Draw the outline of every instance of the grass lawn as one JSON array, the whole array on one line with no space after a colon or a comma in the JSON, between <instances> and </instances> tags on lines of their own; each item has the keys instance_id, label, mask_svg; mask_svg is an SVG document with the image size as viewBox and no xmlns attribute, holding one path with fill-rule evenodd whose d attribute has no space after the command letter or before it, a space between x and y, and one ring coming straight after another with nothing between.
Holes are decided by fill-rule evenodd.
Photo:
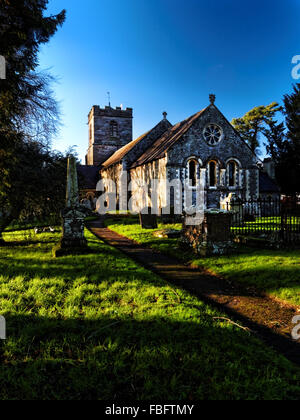
<instances>
[{"instance_id":1,"label":"grass lawn","mask_svg":"<svg viewBox=\"0 0 300 420\"><path fill-rule=\"evenodd\" d=\"M0 399L119 399L195 400L206 399L298 399L300 394L300 370L283 357L276 354L247 332L228 323L214 320L219 313L185 291L171 286L87 232L91 253L87 255L57 259L51 258L51 248L59 238L58 234L42 234L30 243L34 232L11 232L4 235L11 245L0 249L0 314L7 318L7 341L0 341Z\"/></svg>"},{"instance_id":2,"label":"grass lawn","mask_svg":"<svg viewBox=\"0 0 300 420\"><path fill-rule=\"evenodd\" d=\"M259 290L269 295L299 306L300 306L300 250L265 250L241 247L236 253L230 256L202 258L193 257L190 252L184 253L178 249L178 239L161 239L153 236L154 230L143 230L140 226L136 217L132 217L127 219L107 219L106 224L109 228L123 235L161 251L182 258L183 260L192 262L195 266L203 267L232 280L249 286L253 286ZM158 229L169 228L181 229L181 225L176 225L168 226L160 225Z\"/></svg>"}]
</instances>

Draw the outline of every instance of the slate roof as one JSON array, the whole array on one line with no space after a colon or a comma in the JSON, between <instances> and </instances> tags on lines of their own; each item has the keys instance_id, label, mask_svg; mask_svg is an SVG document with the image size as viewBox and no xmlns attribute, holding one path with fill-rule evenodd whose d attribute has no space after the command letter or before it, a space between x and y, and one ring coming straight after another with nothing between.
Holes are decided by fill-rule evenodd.
<instances>
[{"instance_id":1,"label":"slate roof","mask_svg":"<svg viewBox=\"0 0 300 420\"><path fill-rule=\"evenodd\" d=\"M211 107L211 104L207 107L183 121L173 126L157 139L153 141L152 145L145 150L131 165L130 168L135 168L156 160L163 158L170 147L171 147L191 128L194 123L205 111ZM126 145L114 153L107 161L102 164L103 169L121 161L132 149L149 135L158 127L159 123L156 127L144 134L142 136ZM251 150L249 145L242 139L241 139L247 147ZM237 131L237 135L239 135Z\"/></svg>"},{"instance_id":2,"label":"slate roof","mask_svg":"<svg viewBox=\"0 0 300 420\"><path fill-rule=\"evenodd\" d=\"M80 189L90 189L95 190L98 182L100 178L99 171L99 167L95 166L82 165L78 165L77 168L78 176L78 180Z\"/></svg>"},{"instance_id":3,"label":"slate roof","mask_svg":"<svg viewBox=\"0 0 300 420\"><path fill-rule=\"evenodd\" d=\"M185 120L179 123L172 127L164 134L149 148L132 164L131 168L135 168L144 164L164 157L167 150L179 139L190 129L193 124L204 112L208 108L206 108L201 111L197 113Z\"/></svg>"},{"instance_id":4,"label":"slate roof","mask_svg":"<svg viewBox=\"0 0 300 420\"><path fill-rule=\"evenodd\" d=\"M259 179L260 185L260 193L280 193L280 189L279 187L274 180L271 179L267 173L260 171Z\"/></svg>"},{"instance_id":5,"label":"slate roof","mask_svg":"<svg viewBox=\"0 0 300 420\"><path fill-rule=\"evenodd\" d=\"M136 144L137 144L147 136L152 130L151 130L146 133L142 135L138 138L129 143L118 150L106 161L101 166L105 168L121 161L122 160L124 156L126 156L129 151L133 149Z\"/></svg>"},{"instance_id":6,"label":"slate roof","mask_svg":"<svg viewBox=\"0 0 300 420\"><path fill-rule=\"evenodd\" d=\"M110 166L119 162L138 144L143 140L152 135L152 133L154 137L156 135L153 139L154 142L156 140L158 136L161 137L161 133L157 135L156 133L155 135L156 130L165 123L171 126L171 124L166 120L162 120L153 128L149 131L142 135L138 138L129 143L118 150L106 161L102 164L103 169L104 168L108 168Z\"/></svg>"}]
</instances>

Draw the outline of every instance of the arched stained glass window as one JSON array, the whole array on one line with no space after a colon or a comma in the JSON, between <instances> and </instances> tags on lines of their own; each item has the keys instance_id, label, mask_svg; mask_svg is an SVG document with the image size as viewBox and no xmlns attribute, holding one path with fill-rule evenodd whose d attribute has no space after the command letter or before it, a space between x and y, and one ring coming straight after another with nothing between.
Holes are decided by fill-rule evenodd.
<instances>
[{"instance_id":1,"label":"arched stained glass window","mask_svg":"<svg viewBox=\"0 0 300 420\"><path fill-rule=\"evenodd\" d=\"M235 162L230 162L228 166L229 174L229 186L234 187L236 184L236 166Z\"/></svg>"},{"instance_id":2,"label":"arched stained glass window","mask_svg":"<svg viewBox=\"0 0 300 420\"><path fill-rule=\"evenodd\" d=\"M228 183L229 187L235 187L237 184L237 166L236 162L232 161L230 162L229 162L227 166L228 176Z\"/></svg>"},{"instance_id":3,"label":"arched stained glass window","mask_svg":"<svg viewBox=\"0 0 300 420\"><path fill-rule=\"evenodd\" d=\"M197 172L198 164L195 160L191 160L189 163L189 177L190 183L192 187L196 187L197 185Z\"/></svg>"},{"instance_id":4,"label":"arched stained glass window","mask_svg":"<svg viewBox=\"0 0 300 420\"><path fill-rule=\"evenodd\" d=\"M217 165L215 161L211 161L209 164L209 186L211 187L215 187L217 184Z\"/></svg>"}]
</instances>

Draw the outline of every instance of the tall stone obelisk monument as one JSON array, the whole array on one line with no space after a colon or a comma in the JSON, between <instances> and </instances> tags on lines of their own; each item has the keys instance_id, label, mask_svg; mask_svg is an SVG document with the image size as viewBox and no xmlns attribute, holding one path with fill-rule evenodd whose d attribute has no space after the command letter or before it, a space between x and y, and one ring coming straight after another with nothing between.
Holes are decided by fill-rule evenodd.
<instances>
[{"instance_id":1,"label":"tall stone obelisk monument","mask_svg":"<svg viewBox=\"0 0 300 420\"><path fill-rule=\"evenodd\" d=\"M63 225L63 234L59 248L55 250L55 256L59 256L71 254L79 254L87 250L87 242L84 236L84 222L86 215L86 208L80 205L79 200L78 181L76 164L76 160L73 156L68 159L67 181L66 196L66 208L62 211Z\"/></svg>"}]
</instances>

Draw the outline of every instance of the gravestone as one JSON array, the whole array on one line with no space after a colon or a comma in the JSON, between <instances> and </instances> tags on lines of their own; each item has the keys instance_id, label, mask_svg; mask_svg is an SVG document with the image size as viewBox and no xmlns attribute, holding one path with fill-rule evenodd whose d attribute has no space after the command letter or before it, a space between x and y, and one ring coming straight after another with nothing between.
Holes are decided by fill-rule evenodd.
<instances>
[{"instance_id":1,"label":"gravestone","mask_svg":"<svg viewBox=\"0 0 300 420\"><path fill-rule=\"evenodd\" d=\"M68 158L67 186L66 199L66 208L62 211L63 225L63 235L59 247L53 250L55 257L72 254L78 254L88 251L87 242L84 236L84 223L88 210L83 206L79 202L78 183L76 162L75 158Z\"/></svg>"},{"instance_id":2,"label":"gravestone","mask_svg":"<svg viewBox=\"0 0 300 420\"><path fill-rule=\"evenodd\" d=\"M155 214L151 214L151 208L146 208L142 210L140 214L139 213L140 224L143 229L157 229L158 225L157 222L157 215Z\"/></svg>"},{"instance_id":3,"label":"gravestone","mask_svg":"<svg viewBox=\"0 0 300 420\"><path fill-rule=\"evenodd\" d=\"M175 208L171 206L170 209L166 208L162 209L161 218L162 223L165 224L175 224L182 223L182 215L180 214L175 214Z\"/></svg>"},{"instance_id":4,"label":"gravestone","mask_svg":"<svg viewBox=\"0 0 300 420\"><path fill-rule=\"evenodd\" d=\"M234 245L232 241L231 229L232 219L232 213L227 211L215 209L204 211L204 218L201 224L190 225L191 218L188 218L189 224L184 221L181 241L183 245L193 248L194 252L204 257L215 255L222 255L230 253L234 249Z\"/></svg>"}]
</instances>

